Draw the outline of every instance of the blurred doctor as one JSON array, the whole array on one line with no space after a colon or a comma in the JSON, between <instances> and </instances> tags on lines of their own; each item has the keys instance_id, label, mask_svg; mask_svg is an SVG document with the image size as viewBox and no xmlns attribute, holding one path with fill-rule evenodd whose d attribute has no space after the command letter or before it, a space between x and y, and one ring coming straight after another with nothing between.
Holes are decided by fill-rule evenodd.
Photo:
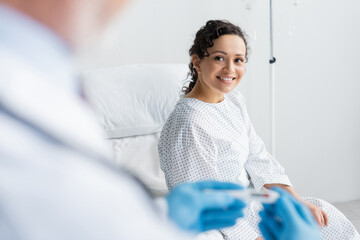
<instances>
[{"instance_id":1,"label":"blurred doctor","mask_svg":"<svg viewBox=\"0 0 360 240\"><path fill-rule=\"evenodd\" d=\"M120 0L0 0L0 239L103 239L183 239L188 237L171 225L160 220L157 207L137 181L112 165L108 148L93 116L79 96L75 73L72 63L73 52L89 38L94 36L125 2ZM242 214L244 203L220 192L209 194L201 190L208 188L241 188L235 184L212 182L182 184L165 198L162 203L168 210L168 216L183 229L201 231L232 225ZM222 217L224 221L217 221L217 217Z\"/></svg>"}]
</instances>

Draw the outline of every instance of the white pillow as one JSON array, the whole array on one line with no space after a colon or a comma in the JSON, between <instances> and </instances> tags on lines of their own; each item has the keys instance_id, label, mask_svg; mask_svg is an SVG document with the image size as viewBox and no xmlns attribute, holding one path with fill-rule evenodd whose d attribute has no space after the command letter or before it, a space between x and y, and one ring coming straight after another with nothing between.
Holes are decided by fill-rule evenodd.
<instances>
[{"instance_id":1,"label":"white pillow","mask_svg":"<svg viewBox=\"0 0 360 240\"><path fill-rule=\"evenodd\" d=\"M85 96L96 112L99 116L101 122L110 138L117 138L148 134L160 132L167 118L173 109L179 97L183 83L186 78L188 69L186 64L142 64L138 65L123 65L118 67L95 69L88 70L82 73L82 77Z\"/></svg>"}]
</instances>

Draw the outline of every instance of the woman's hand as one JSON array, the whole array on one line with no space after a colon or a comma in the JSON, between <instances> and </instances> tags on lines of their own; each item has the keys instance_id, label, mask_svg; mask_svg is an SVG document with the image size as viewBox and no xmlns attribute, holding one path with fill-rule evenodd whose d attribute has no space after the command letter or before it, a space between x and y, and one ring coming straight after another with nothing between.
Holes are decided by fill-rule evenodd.
<instances>
[{"instance_id":1,"label":"woman's hand","mask_svg":"<svg viewBox=\"0 0 360 240\"><path fill-rule=\"evenodd\" d=\"M310 203L303 201L304 205L305 203L308 208L309 208L313 215L315 219L321 228L325 225L326 226L328 226L328 217L326 213L318 207Z\"/></svg>"},{"instance_id":2,"label":"woman's hand","mask_svg":"<svg viewBox=\"0 0 360 240\"><path fill-rule=\"evenodd\" d=\"M286 185L280 184L265 184L264 187L268 189L271 189L271 187L278 186L289 192L291 194L301 202L305 204L309 209L313 215L315 219L321 228L325 225L326 226L328 226L328 218L327 214L318 207L310 203L304 201L295 191L292 187Z\"/></svg>"}]
</instances>

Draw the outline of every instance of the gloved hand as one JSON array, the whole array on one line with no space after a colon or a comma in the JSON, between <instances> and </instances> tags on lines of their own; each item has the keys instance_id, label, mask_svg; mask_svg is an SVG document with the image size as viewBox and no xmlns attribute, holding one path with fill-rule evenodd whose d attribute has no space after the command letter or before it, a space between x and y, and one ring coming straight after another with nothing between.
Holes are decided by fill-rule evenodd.
<instances>
[{"instance_id":1,"label":"gloved hand","mask_svg":"<svg viewBox=\"0 0 360 240\"><path fill-rule=\"evenodd\" d=\"M176 222L182 229L200 232L209 230L222 228L231 226L235 224L237 219L243 216L243 208L246 206L244 202L235 198L224 192L220 191L216 191L216 189L243 189L242 187L236 184L212 181L201 181L203 182L188 183L184 183L177 186L167 195L166 199L168 203L169 215L170 219ZM206 191L206 189L212 189L215 191Z\"/></svg>"},{"instance_id":2,"label":"gloved hand","mask_svg":"<svg viewBox=\"0 0 360 240\"><path fill-rule=\"evenodd\" d=\"M260 213L262 219L259 226L263 236L266 240L321 240L320 231L316 222L312 214L309 210L307 206L304 205L297 200L286 191L278 187L270 189L280 193L280 197L275 204L263 204L264 208Z\"/></svg>"}]
</instances>

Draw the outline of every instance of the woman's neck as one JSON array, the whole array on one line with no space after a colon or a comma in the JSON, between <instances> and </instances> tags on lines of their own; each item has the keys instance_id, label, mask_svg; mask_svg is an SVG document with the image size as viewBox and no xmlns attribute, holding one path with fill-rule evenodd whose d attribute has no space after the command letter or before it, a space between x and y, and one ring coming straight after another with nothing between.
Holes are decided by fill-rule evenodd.
<instances>
[{"instance_id":1,"label":"woman's neck","mask_svg":"<svg viewBox=\"0 0 360 240\"><path fill-rule=\"evenodd\" d=\"M207 87L205 86L201 86L203 85L199 82L197 82L194 87L189 94L186 95L185 98L195 98L201 101L209 103L219 103L223 101L224 99L224 93L222 93L214 92L211 88L203 89Z\"/></svg>"}]
</instances>

